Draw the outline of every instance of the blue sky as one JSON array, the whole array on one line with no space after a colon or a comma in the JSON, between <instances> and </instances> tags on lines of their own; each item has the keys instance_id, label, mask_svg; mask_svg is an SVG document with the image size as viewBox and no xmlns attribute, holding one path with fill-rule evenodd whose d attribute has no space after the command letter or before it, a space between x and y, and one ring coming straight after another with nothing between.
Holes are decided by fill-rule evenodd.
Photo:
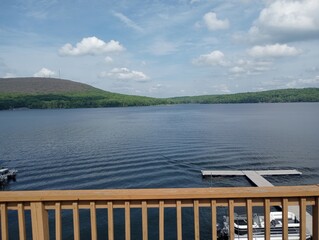
<instances>
[{"instance_id":1,"label":"blue sky","mask_svg":"<svg viewBox=\"0 0 319 240\"><path fill-rule=\"evenodd\" d=\"M147 0L143 1L99 0L86 1L82 0L65 1L59 0L0 0L0 77L14 77L37 76L59 77L85 83L109 91L120 93L158 97L232 93L287 88L319 87L319 0L266 0L262 1L246 0L175 0L165 1Z\"/></svg>"}]
</instances>

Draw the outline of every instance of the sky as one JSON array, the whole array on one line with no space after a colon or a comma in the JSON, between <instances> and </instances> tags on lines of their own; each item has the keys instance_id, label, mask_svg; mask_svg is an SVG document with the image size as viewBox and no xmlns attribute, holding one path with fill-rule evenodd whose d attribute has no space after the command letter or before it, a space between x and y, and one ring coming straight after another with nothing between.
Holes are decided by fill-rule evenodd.
<instances>
[{"instance_id":1,"label":"sky","mask_svg":"<svg viewBox=\"0 0 319 240\"><path fill-rule=\"evenodd\" d=\"M104 90L118 93L157 97L191 96L210 94L220 94L269 90L273 89L319 87L319 0L150 0L75 0L71 1L59 0L0 0L0 78L19 77L55 77L88 84Z\"/></svg>"}]
</instances>

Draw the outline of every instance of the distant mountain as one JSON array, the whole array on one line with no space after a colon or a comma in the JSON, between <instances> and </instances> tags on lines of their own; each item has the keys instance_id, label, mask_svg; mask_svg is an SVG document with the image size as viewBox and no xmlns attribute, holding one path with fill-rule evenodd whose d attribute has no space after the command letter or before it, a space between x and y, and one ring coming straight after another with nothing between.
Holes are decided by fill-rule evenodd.
<instances>
[{"instance_id":1,"label":"distant mountain","mask_svg":"<svg viewBox=\"0 0 319 240\"><path fill-rule=\"evenodd\" d=\"M257 92L251 92L231 94L213 95L207 95L188 97L180 97L172 98L171 100L176 103L188 103L207 104L230 103L273 103L296 102L319 102L319 88L306 88L302 89L285 89L273 90Z\"/></svg>"},{"instance_id":2,"label":"distant mountain","mask_svg":"<svg viewBox=\"0 0 319 240\"><path fill-rule=\"evenodd\" d=\"M143 106L166 104L208 104L231 103L268 103L291 102L319 102L319 88L291 89L274 90L259 92L253 92L232 94L214 95L192 96L169 98L156 98L119 94L105 91L93 87L89 85L67 80L48 78L0 78L0 110L22 108L40 109L51 108L87 108L110 107Z\"/></svg>"},{"instance_id":3,"label":"distant mountain","mask_svg":"<svg viewBox=\"0 0 319 240\"><path fill-rule=\"evenodd\" d=\"M54 108L86 108L109 107L137 106L156 105L166 103L166 100L152 98L148 97L134 96L114 93L101 90L86 84L78 83L73 81L51 78L31 78L0 78L0 110L6 109L25 108L37 109Z\"/></svg>"},{"instance_id":4,"label":"distant mountain","mask_svg":"<svg viewBox=\"0 0 319 240\"><path fill-rule=\"evenodd\" d=\"M31 77L27 78L0 78L0 93L8 93L31 94L38 94L63 93L78 92L94 91L99 90L89 85L68 80L59 79L53 78L40 78Z\"/></svg>"}]
</instances>

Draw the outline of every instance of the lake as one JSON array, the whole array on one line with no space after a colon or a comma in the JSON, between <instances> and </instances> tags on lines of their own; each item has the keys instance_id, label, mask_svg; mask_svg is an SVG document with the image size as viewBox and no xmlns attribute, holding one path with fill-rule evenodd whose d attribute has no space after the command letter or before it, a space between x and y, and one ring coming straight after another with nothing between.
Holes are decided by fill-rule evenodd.
<instances>
[{"instance_id":1,"label":"lake","mask_svg":"<svg viewBox=\"0 0 319 240\"><path fill-rule=\"evenodd\" d=\"M302 176L286 176L266 177L275 185L319 184L319 103L290 103L288 104L231 104L209 105L180 105L124 108L43 110L28 110L0 111L0 165L6 167L15 168L19 171L16 182L11 182L2 188L6 190L73 189L152 188L183 187L208 187L251 186L244 177L202 179L200 169L219 170L296 169L302 172Z\"/></svg>"}]
</instances>

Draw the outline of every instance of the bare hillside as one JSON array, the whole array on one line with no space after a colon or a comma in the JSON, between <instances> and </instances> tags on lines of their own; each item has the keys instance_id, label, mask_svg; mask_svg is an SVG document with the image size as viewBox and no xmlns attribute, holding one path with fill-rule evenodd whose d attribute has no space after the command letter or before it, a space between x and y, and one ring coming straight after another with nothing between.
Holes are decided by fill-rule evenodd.
<instances>
[{"instance_id":1,"label":"bare hillside","mask_svg":"<svg viewBox=\"0 0 319 240\"><path fill-rule=\"evenodd\" d=\"M88 85L75 82L69 80L65 80L52 78L40 78L30 77L28 78L0 78L0 93L17 93L32 94L39 93L43 94L52 93L57 93L78 92L83 92L91 90L98 90Z\"/></svg>"}]
</instances>

